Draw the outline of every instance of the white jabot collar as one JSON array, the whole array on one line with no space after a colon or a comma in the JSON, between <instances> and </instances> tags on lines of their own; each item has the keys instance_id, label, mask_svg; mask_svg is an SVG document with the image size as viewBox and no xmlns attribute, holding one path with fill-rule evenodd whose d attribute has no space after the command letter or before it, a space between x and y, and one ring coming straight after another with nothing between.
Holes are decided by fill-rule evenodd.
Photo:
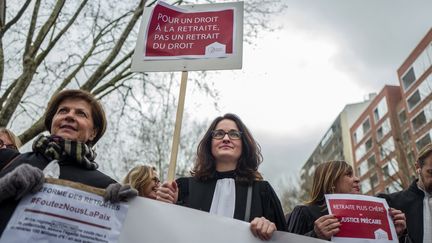
<instances>
[{"instance_id":1,"label":"white jabot collar","mask_svg":"<svg viewBox=\"0 0 432 243\"><path fill-rule=\"evenodd\" d=\"M225 178L223 179L218 179L216 185L215 190L213 196L210 212L212 214L224 216L232 218L234 217L235 201L235 180L231 178Z\"/></svg>"}]
</instances>

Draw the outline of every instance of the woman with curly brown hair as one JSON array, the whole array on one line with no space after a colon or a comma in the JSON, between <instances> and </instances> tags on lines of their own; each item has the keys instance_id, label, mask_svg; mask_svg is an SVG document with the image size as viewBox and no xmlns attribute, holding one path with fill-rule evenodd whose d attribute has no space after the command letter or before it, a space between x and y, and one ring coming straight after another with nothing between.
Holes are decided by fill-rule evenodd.
<instances>
[{"instance_id":1,"label":"woman with curly brown hair","mask_svg":"<svg viewBox=\"0 0 432 243\"><path fill-rule=\"evenodd\" d=\"M190 177L178 178L175 184L165 183L158 192L158 199L215 214L251 222L251 231L257 237L264 240L269 240L275 230L285 230L285 221L280 202L269 182L263 180L258 168L259 164L263 161L259 145L255 141L250 132L238 116L231 114L226 114L216 118L211 124L198 146L196 161Z\"/></svg>"}]
</instances>

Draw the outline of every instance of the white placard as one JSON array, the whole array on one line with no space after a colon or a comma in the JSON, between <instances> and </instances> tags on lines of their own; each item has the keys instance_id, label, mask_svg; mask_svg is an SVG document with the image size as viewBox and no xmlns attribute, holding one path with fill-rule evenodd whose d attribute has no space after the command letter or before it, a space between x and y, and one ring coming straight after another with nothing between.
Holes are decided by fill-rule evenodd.
<instances>
[{"instance_id":1,"label":"white placard","mask_svg":"<svg viewBox=\"0 0 432 243\"><path fill-rule=\"evenodd\" d=\"M5 243L40 242L48 243L85 242L99 243L118 242L122 226L127 213L128 208L128 204L112 204L108 202L104 202L102 197L97 195L68 187L46 183L38 193L26 195L21 201L17 207L2 235L0 242Z\"/></svg>"},{"instance_id":2,"label":"white placard","mask_svg":"<svg viewBox=\"0 0 432 243\"><path fill-rule=\"evenodd\" d=\"M338 233L332 237L332 242L338 242L342 243L346 242L353 243L395 243L399 242L394 225L389 213L389 207L385 199L371 196L351 194L327 194L325 195L328 212L336 216L341 224L339 233Z\"/></svg>"},{"instance_id":3,"label":"white placard","mask_svg":"<svg viewBox=\"0 0 432 243\"><path fill-rule=\"evenodd\" d=\"M120 243L140 243L144 242L167 243L219 243L223 242L254 243L261 243L265 242L253 236L250 230L250 224L242 221L226 217L214 215L201 211L144 198L135 198L129 204L129 211L122 230L120 238ZM318 239L290 233L277 231L269 242L274 243L323 243L328 242Z\"/></svg>"},{"instance_id":4,"label":"white placard","mask_svg":"<svg viewBox=\"0 0 432 243\"><path fill-rule=\"evenodd\" d=\"M232 51L229 55L225 53L227 47L217 42L212 43L203 49L205 55L182 55L158 56L146 57L146 51L148 30L152 16L154 8L145 8L143 14L136 47L132 59L131 71L136 72L180 71L222 70L241 69L242 65L243 35L243 2L222 3L212 4L182 5L178 7L172 6L160 1L157 6L162 6L178 12L189 13L211 13L217 11L230 10L234 11L233 31L232 36L233 42ZM178 31L179 27L173 28L172 32L170 27L161 26L161 32L157 37L153 36L152 41L159 40L164 41L168 38L173 42L164 44L182 47L181 45L188 47L190 43L188 44L178 44L179 41L196 40L206 35L194 34L199 32L192 28L200 23L193 22L189 23L185 21L184 26L180 28L182 33L186 29L192 32L188 35L186 34L181 40L177 37L183 34L173 32ZM171 17L161 16L160 21L165 21L165 23L181 23L181 20L177 21ZM223 30L224 26L211 27L213 23L209 22L207 26L212 28L213 35L217 36L219 30Z\"/></svg>"}]
</instances>

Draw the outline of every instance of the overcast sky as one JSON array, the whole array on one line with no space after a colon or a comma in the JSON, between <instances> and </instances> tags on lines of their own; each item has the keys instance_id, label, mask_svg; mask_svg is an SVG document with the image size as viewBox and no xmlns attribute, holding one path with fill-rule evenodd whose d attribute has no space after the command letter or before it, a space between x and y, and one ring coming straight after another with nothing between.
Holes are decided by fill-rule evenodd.
<instances>
[{"instance_id":1,"label":"overcast sky","mask_svg":"<svg viewBox=\"0 0 432 243\"><path fill-rule=\"evenodd\" d=\"M264 157L264 162L260 168L266 178L278 189L278 185L283 178L298 177L300 169L333 121L346 104L360 102L371 92L379 92L385 84L398 84L396 70L432 26L432 0L409 1L403 0L359 0L355 1L337 0L294 0L286 1L288 8L282 13L269 19L281 29L271 32L262 32L253 46L245 44L243 56L243 69L238 71L228 71L212 72L206 81L214 81L220 93L219 112L204 106L200 108L187 106L195 102L200 102L201 98L193 95L187 97L186 108L203 118L212 120L215 116L228 112L237 113L252 131L257 140L261 144Z\"/></svg>"}]
</instances>

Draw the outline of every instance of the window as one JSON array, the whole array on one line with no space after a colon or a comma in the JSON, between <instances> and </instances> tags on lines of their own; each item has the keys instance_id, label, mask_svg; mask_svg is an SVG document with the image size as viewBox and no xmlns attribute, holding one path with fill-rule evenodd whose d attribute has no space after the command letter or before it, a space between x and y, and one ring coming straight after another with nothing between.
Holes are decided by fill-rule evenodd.
<instances>
[{"instance_id":1,"label":"window","mask_svg":"<svg viewBox=\"0 0 432 243\"><path fill-rule=\"evenodd\" d=\"M369 119L368 119L362 124L363 134L366 134L370 129L371 128Z\"/></svg>"},{"instance_id":2,"label":"window","mask_svg":"<svg viewBox=\"0 0 432 243\"><path fill-rule=\"evenodd\" d=\"M423 108L424 114L425 112L426 122L430 122L432 119L432 101L428 101L430 102L424 106L426 107Z\"/></svg>"},{"instance_id":3,"label":"window","mask_svg":"<svg viewBox=\"0 0 432 243\"><path fill-rule=\"evenodd\" d=\"M407 116L405 110L402 110L399 114L399 116L398 114L399 121L401 125L406 123L407 120Z\"/></svg>"},{"instance_id":4,"label":"window","mask_svg":"<svg viewBox=\"0 0 432 243\"><path fill-rule=\"evenodd\" d=\"M361 182L361 190L363 194L365 194L371 190L371 186L370 179L368 178L366 179Z\"/></svg>"},{"instance_id":5,"label":"window","mask_svg":"<svg viewBox=\"0 0 432 243\"><path fill-rule=\"evenodd\" d=\"M367 160L368 168L374 168L376 164L376 160L375 155L370 156Z\"/></svg>"},{"instance_id":6,"label":"window","mask_svg":"<svg viewBox=\"0 0 432 243\"><path fill-rule=\"evenodd\" d=\"M431 84L428 76L428 78L422 81L418 88L407 100L407 102L409 110L411 110L419 103L427 97L432 93L432 89Z\"/></svg>"},{"instance_id":7,"label":"window","mask_svg":"<svg viewBox=\"0 0 432 243\"><path fill-rule=\"evenodd\" d=\"M388 117L387 119L386 117L386 119L382 124L377 130L377 140L381 140L389 131L390 133L391 127Z\"/></svg>"},{"instance_id":8,"label":"window","mask_svg":"<svg viewBox=\"0 0 432 243\"><path fill-rule=\"evenodd\" d=\"M380 140L384 135L383 128L381 127L377 129L377 139Z\"/></svg>"},{"instance_id":9,"label":"window","mask_svg":"<svg viewBox=\"0 0 432 243\"><path fill-rule=\"evenodd\" d=\"M403 188L401 186L401 182L399 178L397 181L393 181L389 186L387 186L385 190L387 194L397 192L402 190Z\"/></svg>"},{"instance_id":10,"label":"window","mask_svg":"<svg viewBox=\"0 0 432 243\"><path fill-rule=\"evenodd\" d=\"M360 165L358 171L359 177L360 177L366 174L368 170L369 170L368 165L367 163L363 161Z\"/></svg>"},{"instance_id":11,"label":"window","mask_svg":"<svg viewBox=\"0 0 432 243\"><path fill-rule=\"evenodd\" d=\"M428 49L425 49L416 59L413 64L413 68L416 75L418 77L422 76L423 73L430 67L432 63L429 57L428 56Z\"/></svg>"},{"instance_id":12,"label":"window","mask_svg":"<svg viewBox=\"0 0 432 243\"><path fill-rule=\"evenodd\" d=\"M419 95L421 100L425 99L428 96L432 93L432 84L430 82L431 76L429 73L429 76L424 80L422 82L419 86L418 89Z\"/></svg>"},{"instance_id":13,"label":"window","mask_svg":"<svg viewBox=\"0 0 432 243\"><path fill-rule=\"evenodd\" d=\"M380 147L380 154L382 160L392 153L395 149L393 137L389 137Z\"/></svg>"},{"instance_id":14,"label":"window","mask_svg":"<svg viewBox=\"0 0 432 243\"><path fill-rule=\"evenodd\" d=\"M402 78L402 82L404 90L407 90L411 85L411 84L415 82L416 78L415 74L414 73L414 69L411 67Z\"/></svg>"},{"instance_id":15,"label":"window","mask_svg":"<svg viewBox=\"0 0 432 243\"><path fill-rule=\"evenodd\" d=\"M431 138L430 133L428 133L423 136L423 137L416 141L416 146L418 151L419 151L425 146L430 143L431 143Z\"/></svg>"},{"instance_id":16,"label":"window","mask_svg":"<svg viewBox=\"0 0 432 243\"><path fill-rule=\"evenodd\" d=\"M370 129L370 125L369 118L365 118L367 119L362 123L362 125L358 127L353 135L353 137L354 143L358 143L369 130Z\"/></svg>"},{"instance_id":17,"label":"window","mask_svg":"<svg viewBox=\"0 0 432 243\"><path fill-rule=\"evenodd\" d=\"M330 128L326 133L323 138L321 142L321 146L324 146L331 138L333 134L333 128Z\"/></svg>"},{"instance_id":18,"label":"window","mask_svg":"<svg viewBox=\"0 0 432 243\"><path fill-rule=\"evenodd\" d=\"M384 176L385 180L386 179L389 177L394 175L399 169L399 167L397 161L394 159L392 159L382 167Z\"/></svg>"},{"instance_id":19,"label":"window","mask_svg":"<svg viewBox=\"0 0 432 243\"><path fill-rule=\"evenodd\" d=\"M374 118L377 123L387 112L387 105L385 97L384 97L378 104L376 108L374 110Z\"/></svg>"},{"instance_id":20,"label":"window","mask_svg":"<svg viewBox=\"0 0 432 243\"><path fill-rule=\"evenodd\" d=\"M357 148L355 153L356 157L357 160L361 159L365 154L366 152L365 145L363 144Z\"/></svg>"},{"instance_id":21,"label":"window","mask_svg":"<svg viewBox=\"0 0 432 243\"><path fill-rule=\"evenodd\" d=\"M409 110L412 110L421 100L421 98L419 90L416 90L407 100L407 102Z\"/></svg>"},{"instance_id":22,"label":"window","mask_svg":"<svg viewBox=\"0 0 432 243\"><path fill-rule=\"evenodd\" d=\"M366 151L369 151L372 147L372 140L370 137L365 143L365 147Z\"/></svg>"},{"instance_id":23,"label":"window","mask_svg":"<svg viewBox=\"0 0 432 243\"><path fill-rule=\"evenodd\" d=\"M412 121L412 125L414 130L416 131L420 129L421 127L427 123L427 120L424 111L421 111Z\"/></svg>"},{"instance_id":24,"label":"window","mask_svg":"<svg viewBox=\"0 0 432 243\"><path fill-rule=\"evenodd\" d=\"M376 173L375 173L371 176L370 180L371 186L371 188L374 188L379 184L378 177Z\"/></svg>"}]
</instances>

